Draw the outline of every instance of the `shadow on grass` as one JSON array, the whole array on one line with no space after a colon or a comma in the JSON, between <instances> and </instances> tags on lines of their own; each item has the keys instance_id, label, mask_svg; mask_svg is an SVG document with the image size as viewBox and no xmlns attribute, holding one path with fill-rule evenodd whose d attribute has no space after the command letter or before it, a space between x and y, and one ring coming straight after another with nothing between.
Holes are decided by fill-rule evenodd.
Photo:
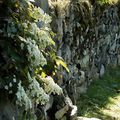
<instances>
[{"instance_id":1,"label":"shadow on grass","mask_svg":"<svg viewBox=\"0 0 120 120\"><path fill-rule=\"evenodd\" d=\"M78 115L81 116L90 117L94 117L99 118L103 120L120 120L120 118L116 118L114 117L109 113L107 114L103 112L103 109L106 109L110 111L112 110L106 107L109 104L114 104L114 101L114 100L116 96L120 96L120 68L115 68L117 69L111 69L108 71L106 73L100 80L94 80L91 85L88 89L86 94L81 95L77 103L78 109ZM113 100L113 101L110 101L110 98L114 99ZM115 112L113 107L113 113ZM120 99L118 101L120 104ZM120 107L119 110L120 112Z\"/></svg>"}]
</instances>

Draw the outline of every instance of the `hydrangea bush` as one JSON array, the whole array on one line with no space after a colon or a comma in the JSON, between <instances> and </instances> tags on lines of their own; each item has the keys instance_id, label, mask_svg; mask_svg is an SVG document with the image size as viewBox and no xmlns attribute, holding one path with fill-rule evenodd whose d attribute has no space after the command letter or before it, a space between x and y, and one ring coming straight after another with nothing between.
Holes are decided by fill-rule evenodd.
<instances>
[{"instance_id":1,"label":"hydrangea bush","mask_svg":"<svg viewBox=\"0 0 120 120\"><path fill-rule=\"evenodd\" d=\"M37 105L38 104L44 105L45 104L49 101L49 95L53 93L54 94L58 94L62 93L62 89L56 84L52 78L52 77L45 75L44 77L40 74L44 72L43 71L44 66L48 64L47 59L48 59L52 58L47 54L51 52L46 49L47 48L55 45L54 41L51 38L50 31L51 33L50 25L49 25L51 21L51 17L45 13L42 9L36 7L31 4L29 0L1 0L0 3L0 11L2 11L0 14L0 89L4 89L9 94L10 94L14 95L16 99L15 103L19 106L23 107L26 111L31 109L34 105L33 104Z\"/></svg>"}]
</instances>

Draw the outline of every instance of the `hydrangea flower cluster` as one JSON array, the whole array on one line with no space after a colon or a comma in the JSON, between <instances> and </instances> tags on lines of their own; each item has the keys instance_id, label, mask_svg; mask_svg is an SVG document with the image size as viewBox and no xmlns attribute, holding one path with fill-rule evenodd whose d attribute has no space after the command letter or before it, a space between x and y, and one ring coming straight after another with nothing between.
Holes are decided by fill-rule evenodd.
<instances>
[{"instance_id":1,"label":"hydrangea flower cluster","mask_svg":"<svg viewBox=\"0 0 120 120\"><path fill-rule=\"evenodd\" d=\"M30 84L28 88L28 91L27 92L31 99L37 104L41 104L42 105L46 104L49 100L49 95L46 94L42 87L41 88L39 84L35 79L35 77L32 82Z\"/></svg>"},{"instance_id":2,"label":"hydrangea flower cluster","mask_svg":"<svg viewBox=\"0 0 120 120\"><path fill-rule=\"evenodd\" d=\"M16 104L22 107L23 105L25 108L25 110L31 109L32 107L32 103L28 96L27 95L24 89L21 85L21 82L19 82L18 86L18 90L16 94L17 97Z\"/></svg>"},{"instance_id":3,"label":"hydrangea flower cluster","mask_svg":"<svg viewBox=\"0 0 120 120\"><path fill-rule=\"evenodd\" d=\"M31 109L33 106L32 102L33 103L37 105L39 104L43 105L46 104L49 100L49 95L46 94L42 87L41 88L39 84L34 78L33 81L30 83L28 89L27 87L27 91L25 91L25 90L21 84L21 82L19 82L18 86L18 90L16 94L17 97L16 104L22 107L25 107L25 110Z\"/></svg>"},{"instance_id":4,"label":"hydrangea flower cluster","mask_svg":"<svg viewBox=\"0 0 120 120\"><path fill-rule=\"evenodd\" d=\"M37 66L42 65L42 66L46 64L46 60L41 52L38 47L35 43L36 42L30 39L32 38L30 38L28 39L27 40L28 54L28 59L32 64L33 66Z\"/></svg>"},{"instance_id":5,"label":"hydrangea flower cluster","mask_svg":"<svg viewBox=\"0 0 120 120\"><path fill-rule=\"evenodd\" d=\"M49 76L43 79L44 84L44 88L45 92L51 94L51 93L60 95L61 93L62 95L63 90L62 92L62 88L59 87L54 81L52 77ZM42 79L42 78L41 77L41 79Z\"/></svg>"},{"instance_id":6,"label":"hydrangea flower cluster","mask_svg":"<svg viewBox=\"0 0 120 120\"><path fill-rule=\"evenodd\" d=\"M31 78L30 74L28 72L29 83L30 81L29 87L28 85L27 93L32 100L37 104L39 104L43 105L49 101L49 95L46 94L42 87L40 87L40 85L35 78Z\"/></svg>"},{"instance_id":7,"label":"hydrangea flower cluster","mask_svg":"<svg viewBox=\"0 0 120 120\"><path fill-rule=\"evenodd\" d=\"M18 90L16 94L17 98L16 104L20 106L24 106L26 110L31 109L33 107L32 103L36 104L37 106L38 104L45 105L49 100L49 95L53 93L54 94L58 94L58 95L62 94L62 89L56 84L52 78L52 77L49 76L45 78L41 78L40 81L44 83L43 87L44 88L40 87L40 85L36 79L31 77L29 73L28 72L29 84L29 85L26 91L25 90L21 84L21 80L18 85Z\"/></svg>"}]
</instances>

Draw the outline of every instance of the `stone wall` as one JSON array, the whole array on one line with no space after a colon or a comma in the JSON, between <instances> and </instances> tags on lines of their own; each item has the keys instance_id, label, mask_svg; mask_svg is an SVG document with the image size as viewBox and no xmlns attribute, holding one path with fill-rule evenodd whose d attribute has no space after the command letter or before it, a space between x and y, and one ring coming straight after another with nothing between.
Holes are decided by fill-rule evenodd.
<instances>
[{"instance_id":1,"label":"stone wall","mask_svg":"<svg viewBox=\"0 0 120 120\"><path fill-rule=\"evenodd\" d=\"M113 67L120 66L120 8L120 4L108 5L100 5L92 0L35 0L35 5L40 7L44 9L44 11L48 13L52 16L53 20L51 24L52 29L56 34L54 38L56 42L57 46L57 55L62 56L68 65L69 70L70 68L70 73L67 73L62 67L60 73L58 73L59 85L63 88L64 92L63 96L51 96L50 102L45 106L38 106L36 113L37 118L43 120L77 120L77 107L72 104L76 104L76 101L80 94L85 93L88 87L93 79L97 79L102 77L108 67L108 66ZM5 102L5 107L0 107L0 118L6 116L5 120L12 120L11 116L16 116L16 120L18 116L17 115L19 113L9 113L8 109L13 111L17 109L12 106L9 102ZM62 74L63 78L59 78L59 74ZM15 115L11 115L13 114L17 114Z\"/></svg>"},{"instance_id":2,"label":"stone wall","mask_svg":"<svg viewBox=\"0 0 120 120\"><path fill-rule=\"evenodd\" d=\"M90 0L73 0L69 1L69 0L64 4L64 0L62 0L62 4L61 5L60 0L57 0L55 3L51 0L53 4L50 4L50 13L53 17L52 27L54 32L56 33L55 39L58 47L58 55L63 57L66 62L67 63L70 70L70 73L66 73L66 71L62 70L63 78L62 80L64 85L65 86L69 96L72 100L74 104L76 103L76 99L81 93L85 93L92 80L95 79L101 78L105 72L108 66L113 67L120 66L120 11L120 6L118 2L118 4L110 5L101 5L95 2L91 2Z\"/></svg>"}]
</instances>

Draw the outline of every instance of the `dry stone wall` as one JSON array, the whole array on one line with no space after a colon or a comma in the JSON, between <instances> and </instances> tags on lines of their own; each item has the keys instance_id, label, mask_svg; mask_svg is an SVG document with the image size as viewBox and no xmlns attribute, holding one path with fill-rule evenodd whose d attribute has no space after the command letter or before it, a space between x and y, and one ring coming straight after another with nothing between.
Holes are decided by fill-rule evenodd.
<instances>
[{"instance_id":1,"label":"dry stone wall","mask_svg":"<svg viewBox=\"0 0 120 120\"><path fill-rule=\"evenodd\" d=\"M80 93L84 93L87 89L88 86L94 78L101 78L104 74L108 66L114 67L119 66L120 66L120 6L118 2L118 4L110 5L101 5L95 2L93 3L89 0L74 0L68 1L68 4L66 4L61 8L60 0L57 0L56 3L50 6L50 12L53 17L52 27L54 32L57 33L55 38L58 48L58 55L63 57L66 62L67 63L70 70L70 74L66 73L66 71L62 70L63 78L63 83L65 86L69 95L75 105L76 101L76 100ZM64 0L61 1L64 2Z\"/></svg>"},{"instance_id":2,"label":"dry stone wall","mask_svg":"<svg viewBox=\"0 0 120 120\"><path fill-rule=\"evenodd\" d=\"M81 93L85 93L92 80L95 79L101 78L104 74L108 66L113 67L120 66L120 4L108 5L101 5L97 3L92 0L35 0L35 5L41 7L44 11L52 16L53 20L51 24L52 29L56 34L54 38L56 42L57 46L57 54L62 57L63 57L67 64L69 69L70 69L70 73L68 73L63 69L58 73L59 84L63 89L64 93L62 96L51 96L51 100L49 102L46 106L38 106L36 112L36 119L47 120L77 120L77 107L73 104L76 104L77 99ZM0 119L8 120L12 120L11 116L15 116L16 120L18 119L17 113L13 111L17 111L17 108L16 108L8 102L6 102L7 104L2 103L4 107L0 107ZM10 114L9 110L14 112ZM63 77L59 77L62 74Z\"/></svg>"}]
</instances>

